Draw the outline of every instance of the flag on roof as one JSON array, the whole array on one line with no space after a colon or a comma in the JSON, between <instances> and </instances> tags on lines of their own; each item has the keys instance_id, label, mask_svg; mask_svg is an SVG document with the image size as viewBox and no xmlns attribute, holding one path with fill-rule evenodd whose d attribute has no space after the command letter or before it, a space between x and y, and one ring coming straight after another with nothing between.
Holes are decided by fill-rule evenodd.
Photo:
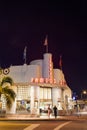
<instances>
[{"instance_id":1,"label":"flag on roof","mask_svg":"<svg viewBox=\"0 0 87 130\"><path fill-rule=\"evenodd\" d=\"M25 61L26 64L26 56L27 50L27 46L25 46L23 54L23 58Z\"/></svg>"},{"instance_id":2,"label":"flag on roof","mask_svg":"<svg viewBox=\"0 0 87 130\"><path fill-rule=\"evenodd\" d=\"M44 46L46 46L46 53L48 53L48 36L46 35L44 43Z\"/></svg>"},{"instance_id":3,"label":"flag on roof","mask_svg":"<svg viewBox=\"0 0 87 130\"><path fill-rule=\"evenodd\" d=\"M60 54L59 66L61 70L62 68L62 56Z\"/></svg>"},{"instance_id":4,"label":"flag on roof","mask_svg":"<svg viewBox=\"0 0 87 130\"><path fill-rule=\"evenodd\" d=\"M47 46L48 44L48 36L46 35L44 43L44 46Z\"/></svg>"}]
</instances>

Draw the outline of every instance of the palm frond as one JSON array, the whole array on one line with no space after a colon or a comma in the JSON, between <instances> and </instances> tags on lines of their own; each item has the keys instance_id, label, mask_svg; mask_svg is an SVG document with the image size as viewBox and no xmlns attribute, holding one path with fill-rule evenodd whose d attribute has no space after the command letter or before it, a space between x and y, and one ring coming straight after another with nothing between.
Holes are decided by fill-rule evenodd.
<instances>
[{"instance_id":1,"label":"palm frond","mask_svg":"<svg viewBox=\"0 0 87 130\"><path fill-rule=\"evenodd\" d=\"M11 85L13 85L13 80L9 77L4 77L1 82L0 85L0 98L3 93L6 101L6 105L8 109L9 107L9 110L12 106L14 100L15 101L16 94L13 89L10 88L8 84L9 83ZM7 87L7 85L8 85L8 86Z\"/></svg>"},{"instance_id":2,"label":"palm frond","mask_svg":"<svg viewBox=\"0 0 87 130\"><path fill-rule=\"evenodd\" d=\"M8 83L12 85L13 84L13 80L9 77L5 77L2 79L1 86L3 86L3 84L7 82Z\"/></svg>"},{"instance_id":3,"label":"palm frond","mask_svg":"<svg viewBox=\"0 0 87 130\"><path fill-rule=\"evenodd\" d=\"M8 94L5 94L6 105L9 110L12 106L13 101L12 100Z\"/></svg>"},{"instance_id":4,"label":"palm frond","mask_svg":"<svg viewBox=\"0 0 87 130\"><path fill-rule=\"evenodd\" d=\"M2 90L4 94L8 94L10 97L10 99L11 97L14 102L16 95L14 91L7 86L4 88L2 89L4 90Z\"/></svg>"},{"instance_id":5,"label":"palm frond","mask_svg":"<svg viewBox=\"0 0 87 130\"><path fill-rule=\"evenodd\" d=\"M0 85L0 96L1 98L2 91L2 87Z\"/></svg>"}]
</instances>

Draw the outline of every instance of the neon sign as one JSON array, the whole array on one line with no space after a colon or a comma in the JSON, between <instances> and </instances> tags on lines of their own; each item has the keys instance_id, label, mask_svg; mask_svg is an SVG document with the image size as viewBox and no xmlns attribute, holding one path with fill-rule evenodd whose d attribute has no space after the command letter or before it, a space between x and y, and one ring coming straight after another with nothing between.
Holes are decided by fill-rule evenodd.
<instances>
[{"instance_id":1,"label":"neon sign","mask_svg":"<svg viewBox=\"0 0 87 130\"><path fill-rule=\"evenodd\" d=\"M66 81L61 80L58 82L56 82L56 79L48 78L31 78L31 83L46 83L55 84L59 84L61 86L66 85Z\"/></svg>"}]
</instances>

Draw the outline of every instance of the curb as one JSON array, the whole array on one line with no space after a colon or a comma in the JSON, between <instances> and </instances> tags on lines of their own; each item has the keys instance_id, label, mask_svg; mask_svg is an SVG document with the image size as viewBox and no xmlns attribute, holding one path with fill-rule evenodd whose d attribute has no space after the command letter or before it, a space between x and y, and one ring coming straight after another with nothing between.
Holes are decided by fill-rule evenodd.
<instances>
[{"instance_id":1,"label":"curb","mask_svg":"<svg viewBox=\"0 0 87 130\"><path fill-rule=\"evenodd\" d=\"M0 121L70 121L83 120L87 120L87 116L60 116L55 119L54 117L49 118L47 117L33 117L29 118L31 117L24 115L20 116L22 115L18 116L20 115L15 116L11 115L10 116L2 117L1 116Z\"/></svg>"}]
</instances>

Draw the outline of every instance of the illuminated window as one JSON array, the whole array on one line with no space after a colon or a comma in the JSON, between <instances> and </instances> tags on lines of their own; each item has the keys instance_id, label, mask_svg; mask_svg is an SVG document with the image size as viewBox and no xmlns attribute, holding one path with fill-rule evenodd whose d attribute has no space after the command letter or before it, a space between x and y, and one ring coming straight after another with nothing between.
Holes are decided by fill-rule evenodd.
<instances>
[{"instance_id":1,"label":"illuminated window","mask_svg":"<svg viewBox=\"0 0 87 130\"><path fill-rule=\"evenodd\" d=\"M44 91L43 96L44 99L47 99L47 88L44 88L43 91Z\"/></svg>"},{"instance_id":2,"label":"illuminated window","mask_svg":"<svg viewBox=\"0 0 87 130\"><path fill-rule=\"evenodd\" d=\"M17 91L17 98L18 100L27 99L30 97L30 87L22 86L18 86Z\"/></svg>"},{"instance_id":3,"label":"illuminated window","mask_svg":"<svg viewBox=\"0 0 87 130\"><path fill-rule=\"evenodd\" d=\"M40 88L40 99L51 99L51 88Z\"/></svg>"},{"instance_id":4,"label":"illuminated window","mask_svg":"<svg viewBox=\"0 0 87 130\"><path fill-rule=\"evenodd\" d=\"M43 99L43 88L40 88L40 99Z\"/></svg>"}]
</instances>

